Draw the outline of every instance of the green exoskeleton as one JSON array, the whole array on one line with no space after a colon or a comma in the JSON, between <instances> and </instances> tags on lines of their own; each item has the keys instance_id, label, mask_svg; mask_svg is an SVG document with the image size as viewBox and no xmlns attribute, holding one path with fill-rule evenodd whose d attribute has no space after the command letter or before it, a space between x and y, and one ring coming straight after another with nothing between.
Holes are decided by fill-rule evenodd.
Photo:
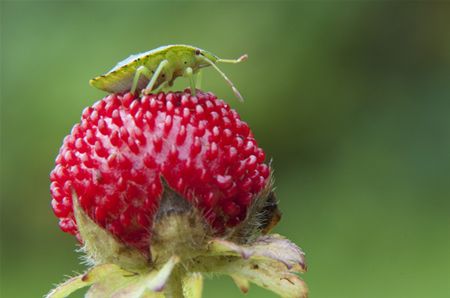
<instances>
[{"instance_id":1,"label":"green exoskeleton","mask_svg":"<svg viewBox=\"0 0 450 298\"><path fill-rule=\"evenodd\" d=\"M133 93L141 90L143 94L147 94L165 85L172 86L175 79L180 76L187 77L190 81L191 92L195 95L195 83L194 74L198 73L201 68L212 66L225 80L228 83L239 100L243 100L242 96L228 77L215 65L220 62L225 63L238 63L247 59L247 55L244 55L237 59L221 59L209 52L193 46L185 45L167 45L140 54L132 55L119 63L107 73L90 80L90 84L99 89L112 93L129 91Z\"/></svg>"}]
</instances>

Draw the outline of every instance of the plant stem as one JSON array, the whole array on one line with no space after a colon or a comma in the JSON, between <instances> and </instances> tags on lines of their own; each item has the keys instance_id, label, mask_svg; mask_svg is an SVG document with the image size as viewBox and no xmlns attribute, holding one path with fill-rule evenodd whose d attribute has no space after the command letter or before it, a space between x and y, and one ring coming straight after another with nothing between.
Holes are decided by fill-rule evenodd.
<instances>
[{"instance_id":1,"label":"plant stem","mask_svg":"<svg viewBox=\"0 0 450 298\"><path fill-rule=\"evenodd\" d=\"M173 271L169 280L166 286L166 288L164 292L166 298L184 298L182 283L182 279L184 275L184 273L182 269L177 266Z\"/></svg>"}]
</instances>

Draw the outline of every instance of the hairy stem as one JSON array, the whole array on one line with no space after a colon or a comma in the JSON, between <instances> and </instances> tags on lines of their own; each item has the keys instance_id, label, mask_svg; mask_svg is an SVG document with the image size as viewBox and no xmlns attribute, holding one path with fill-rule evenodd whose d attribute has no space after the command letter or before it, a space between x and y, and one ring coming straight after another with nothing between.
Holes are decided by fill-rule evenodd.
<instances>
[{"instance_id":1,"label":"hairy stem","mask_svg":"<svg viewBox=\"0 0 450 298\"><path fill-rule=\"evenodd\" d=\"M164 292L166 298L184 298L182 283L182 280L185 274L184 270L178 266L178 267L173 270L169 280L168 281L166 285L166 288Z\"/></svg>"}]
</instances>

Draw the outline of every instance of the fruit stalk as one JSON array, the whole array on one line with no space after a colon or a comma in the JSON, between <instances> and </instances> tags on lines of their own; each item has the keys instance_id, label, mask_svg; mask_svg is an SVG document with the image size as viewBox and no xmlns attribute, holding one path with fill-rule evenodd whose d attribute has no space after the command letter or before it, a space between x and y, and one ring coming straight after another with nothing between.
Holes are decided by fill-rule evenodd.
<instances>
[{"instance_id":1,"label":"fruit stalk","mask_svg":"<svg viewBox=\"0 0 450 298\"><path fill-rule=\"evenodd\" d=\"M174 270L171 275L166 286L167 287L165 291L164 291L166 298L189 298L184 296L182 284L183 276L185 275L181 268L177 267L179 268L174 269Z\"/></svg>"}]
</instances>

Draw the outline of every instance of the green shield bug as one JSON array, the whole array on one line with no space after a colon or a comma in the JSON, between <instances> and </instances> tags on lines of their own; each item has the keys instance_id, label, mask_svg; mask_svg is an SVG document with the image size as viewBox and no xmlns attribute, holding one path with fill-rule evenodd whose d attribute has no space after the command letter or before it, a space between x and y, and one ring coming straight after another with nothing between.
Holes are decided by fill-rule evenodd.
<instances>
[{"instance_id":1,"label":"green shield bug","mask_svg":"<svg viewBox=\"0 0 450 298\"><path fill-rule=\"evenodd\" d=\"M198 73L201 68L212 66L225 80L228 83L239 100L243 100L242 96L228 77L220 70L216 64L220 62L225 63L238 63L246 60L247 55L244 55L237 59L221 59L209 52L193 46L187 45L166 45L140 54L132 55L119 63L107 73L90 80L90 84L99 89L112 93L130 91L133 93L136 91L141 91L145 94L165 85L171 86L176 78L181 76L186 77L190 80L191 91L195 96L195 83L194 74Z\"/></svg>"}]
</instances>

